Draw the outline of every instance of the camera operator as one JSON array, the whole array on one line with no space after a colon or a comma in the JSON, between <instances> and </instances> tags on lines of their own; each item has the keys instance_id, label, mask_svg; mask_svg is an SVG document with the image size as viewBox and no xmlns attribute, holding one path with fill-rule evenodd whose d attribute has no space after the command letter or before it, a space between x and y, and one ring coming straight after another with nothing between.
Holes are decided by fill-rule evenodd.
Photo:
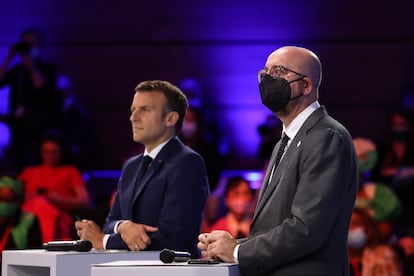
<instances>
[{"instance_id":1,"label":"camera operator","mask_svg":"<svg viewBox=\"0 0 414 276\"><path fill-rule=\"evenodd\" d=\"M19 41L11 46L9 52L0 68L0 87L8 84L10 88L9 101L9 113L6 120L11 132L11 142L8 153L13 168L18 172L25 166L31 163L37 141L45 131L51 128L58 128L62 117L62 96L56 88L57 70L56 66L42 60L40 56L40 50L43 40L42 33L34 29L27 29L21 33ZM16 58L16 64L12 65L12 63Z\"/></svg>"}]
</instances>

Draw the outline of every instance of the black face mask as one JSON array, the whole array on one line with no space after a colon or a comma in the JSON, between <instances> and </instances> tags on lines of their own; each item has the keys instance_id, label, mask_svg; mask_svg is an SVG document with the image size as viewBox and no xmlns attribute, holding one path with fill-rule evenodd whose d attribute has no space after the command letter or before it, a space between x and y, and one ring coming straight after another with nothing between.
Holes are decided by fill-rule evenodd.
<instances>
[{"instance_id":1,"label":"black face mask","mask_svg":"<svg viewBox=\"0 0 414 276\"><path fill-rule=\"evenodd\" d=\"M274 78L266 74L263 78L259 85L260 92L262 103L267 107L274 113L284 109L290 100L293 100L303 96L303 93L292 98L291 97L291 90L290 83L292 83L303 79L305 77L301 77L290 82L283 78L278 77Z\"/></svg>"}]
</instances>

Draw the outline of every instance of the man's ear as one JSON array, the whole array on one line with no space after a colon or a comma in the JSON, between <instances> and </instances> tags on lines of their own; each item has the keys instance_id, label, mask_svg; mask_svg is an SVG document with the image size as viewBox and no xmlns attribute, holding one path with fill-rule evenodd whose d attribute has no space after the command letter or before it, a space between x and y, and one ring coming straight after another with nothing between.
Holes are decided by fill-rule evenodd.
<instances>
[{"instance_id":1,"label":"man's ear","mask_svg":"<svg viewBox=\"0 0 414 276\"><path fill-rule=\"evenodd\" d=\"M313 84L311 79L307 77L304 77L302 82L303 84L303 94L306 96L310 94L313 90Z\"/></svg>"},{"instance_id":2,"label":"man's ear","mask_svg":"<svg viewBox=\"0 0 414 276\"><path fill-rule=\"evenodd\" d=\"M165 120L167 128L168 127L170 127L175 126L175 125L177 122L179 118L179 114L175 111L170 111L172 112L169 112L166 116Z\"/></svg>"}]
</instances>

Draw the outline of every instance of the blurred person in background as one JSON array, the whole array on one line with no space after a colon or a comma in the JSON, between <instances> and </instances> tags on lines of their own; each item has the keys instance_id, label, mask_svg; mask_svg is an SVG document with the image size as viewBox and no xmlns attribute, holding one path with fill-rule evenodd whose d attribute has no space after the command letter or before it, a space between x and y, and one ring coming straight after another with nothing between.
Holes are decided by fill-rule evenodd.
<instances>
[{"instance_id":1,"label":"blurred person in background","mask_svg":"<svg viewBox=\"0 0 414 276\"><path fill-rule=\"evenodd\" d=\"M9 113L6 119L11 132L11 142L8 155L15 170L19 173L23 167L34 161L30 159L34 154L36 150L36 142L47 129L59 127L62 121L62 96L56 87L56 83L58 71L55 65L43 60L40 55L40 50L43 45L43 35L38 29L26 29L20 34L19 41L11 46L7 56L0 66L0 87L7 85L10 87L9 101Z\"/></svg>"},{"instance_id":2,"label":"blurred person in background","mask_svg":"<svg viewBox=\"0 0 414 276\"><path fill-rule=\"evenodd\" d=\"M374 182L370 180L371 171L376 167L378 159L378 154L376 146L370 139L359 137L353 139L354 146L357 154L360 177L360 182L355 205L359 208L366 208L367 211L376 222L394 220L401 212L401 204L398 198L392 189L386 183Z\"/></svg>"},{"instance_id":3,"label":"blurred person in background","mask_svg":"<svg viewBox=\"0 0 414 276\"><path fill-rule=\"evenodd\" d=\"M228 179L224 197L225 205L227 209L227 213L224 217L220 218L214 223L210 229L210 231L217 230L223 230L229 232L233 237L240 238L244 238L248 236L253 213L252 206L254 197L253 192L248 182L242 177L236 176Z\"/></svg>"},{"instance_id":4,"label":"blurred person in background","mask_svg":"<svg viewBox=\"0 0 414 276\"><path fill-rule=\"evenodd\" d=\"M73 156L75 165L81 169L81 171L89 171L95 168L95 158L97 150L96 141L95 127L91 119L88 111L77 94L69 77L63 74L59 74L58 79L58 88L63 98L63 107L62 111L63 117L63 121L60 127L63 133L63 134L70 144L70 150Z\"/></svg>"},{"instance_id":5,"label":"blurred person in background","mask_svg":"<svg viewBox=\"0 0 414 276\"><path fill-rule=\"evenodd\" d=\"M223 159L220 155L217 145L214 140L210 139L206 133L205 124L204 120L200 112L196 109L189 107L184 121L183 123L183 127L179 134L179 138L183 143L191 148L202 156L205 162L211 191L215 188L219 180L220 174L223 168Z\"/></svg>"},{"instance_id":6,"label":"blurred person in background","mask_svg":"<svg viewBox=\"0 0 414 276\"><path fill-rule=\"evenodd\" d=\"M406 276L414 276L414 237L412 236L407 235L407 236L400 237L398 241L398 245L401 250L403 254L404 274Z\"/></svg>"},{"instance_id":7,"label":"blurred person in background","mask_svg":"<svg viewBox=\"0 0 414 276\"><path fill-rule=\"evenodd\" d=\"M23 201L24 189L23 183L16 179L6 176L2 176L0 179L0 266L1 262L2 251L6 249L17 249L40 248L42 245L42 239L40 227L36 216L32 213L22 211L21 206Z\"/></svg>"},{"instance_id":8,"label":"blurred person in background","mask_svg":"<svg viewBox=\"0 0 414 276\"><path fill-rule=\"evenodd\" d=\"M90 204L89 194L81 173L79 169L70 163L68 155L70 155L67 144L60 132L54 131L49 131L43 138L40 144L40 163L36 165L26 167L18 177L24 183L25 191L25 202L23 206L25 210L34 212L39 217L45 242L56 239L59 240L69 240L73 239L73 220L70 213L75 210L88 208Z\"/></svg>"},{"instance_id":9,"label":"blurred person in background","mask_svg":"<svg viewBox=\"0 0 414 276\"><path fill-rule=\"evenodd\" d=\"M384 237L389 237L393 235L393 224L395 220L402 212L402 208L400 200L388 184L371 181L372 171L378 166L378 153L376 145L372 140L362 137L358 137L353 139L354 146L357 154L359 173L360 174L358 191L356 201L354 207L364 209L369 214L375 223L378 230L378 234Z\"/></svg>"},{"instance_id":10,"label":"blurred person in background","mask_svg":"<svg viewBox=\"0 0 414 276\"><path fill-rule=\"evenodd\" d=\"M399 170L405 166L414 166L414 144L413 125L412 121L414 115L407 110L398 110L393 112L391 118L388 141L385 147L384 151L381 155L381 161L380 166L381 172L381 177L385 183L391 183Z\"/></svg>"},{"instance_id":11,"label":"blurred person in background","mask_svg":"<svg viewBox=\"0 0 414 276\"><path fill-rule=\"evenodd\" d=\"M229 137L222 120L218 118L216 113L211 110L208 106L209 102L207 97L209 94L204 92L201 84L196 78L190 77L186 77L180 81L179 87L188 99L189 105L189 122L194 122L197 126L197 131L193 134L186 138L187 139L207 142L208 146L212 152L207 154L207 156L202 158L213 159L216 154L218 156L214 162L206 160L206 164L210 180L209 180L211 192L212 192L218 183L221 169L226 166L226 159L228 156L230 150ZM183 125L183 133L180 134L180 139L184 138L187 126ZM202 149L201 155L206 152L206 149Z\"/></svg>"},{"instance_id":12,"label":"blurred person in background","mask_svg":"<svg viewBox=\"0 0 414 276\"><path fill-rule=\"evenodd\" d=\"M368 213L366 209L355 208L352 215L349 229L348 240L349 253L351 269L351 275L358 276L404 276L403 271L402 260L396 249L390 243L389 236L385 236L381 234L376 223Z\"/></svg>"},{"instance_id":13,"label":"blurred person in background","mask_svg":"<svg viewBox=\"0 0 414 276\"><path fill-rule=\"evenodd\" d=\"M411 110L405 109L398 109L393 112L390 119L389 133L389 137L388 141L380 155L380 180L387 184L395 193L401 203L402 208L402 212L397 218L394 224L396 230L400 236L407 233L414 234L414 201L411 199L414 192L414 141L413 114Z\"/></svg>"}]
</instances>

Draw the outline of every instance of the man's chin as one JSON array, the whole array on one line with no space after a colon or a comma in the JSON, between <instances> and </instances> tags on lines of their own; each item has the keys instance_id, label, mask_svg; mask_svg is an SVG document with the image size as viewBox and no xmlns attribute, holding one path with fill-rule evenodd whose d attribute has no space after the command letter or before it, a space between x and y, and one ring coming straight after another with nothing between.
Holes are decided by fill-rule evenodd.
<instances>
[{"instance_id":1,"label":"man's chin","mask_svg":"<svg viewBox=\"0 0 414 276\"><path fill-rule=\"evenodd\" d=\"M139 135L135 134L133 134L133 138L132 136L134 142L140 143L141 141L141 137Z\"/></svg>"}]
</instances>

